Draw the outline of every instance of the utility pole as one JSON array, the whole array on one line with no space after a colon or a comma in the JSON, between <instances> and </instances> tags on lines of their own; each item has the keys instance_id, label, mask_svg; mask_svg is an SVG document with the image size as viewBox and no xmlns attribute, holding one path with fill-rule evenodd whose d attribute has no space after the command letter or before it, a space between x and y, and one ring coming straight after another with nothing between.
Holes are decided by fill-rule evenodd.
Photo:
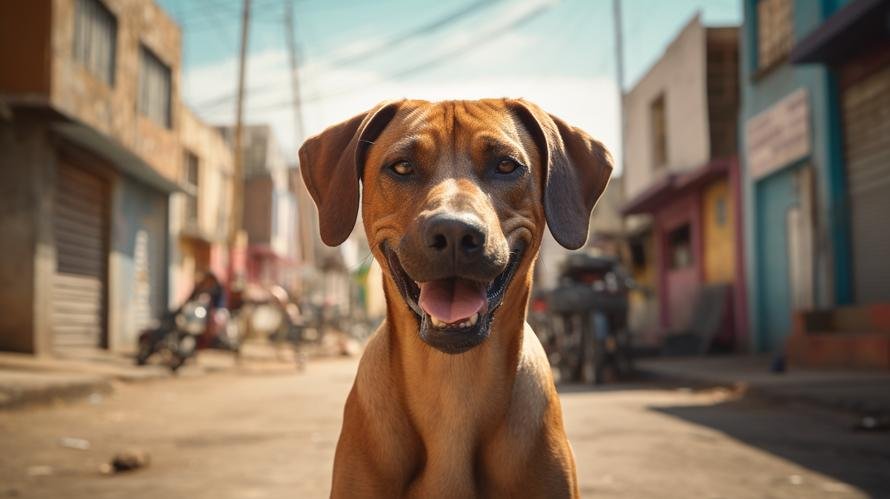
<instances>
[{"instance_id":1,"label":"utility pole","mask_svg":"<svg viewBox=\"0 0 890 499\"><path fill-rule=\"evenodd\" d=\"M304 138L304 125L302 112L296 39L294 31L293 0L283 0L285 5L285 13L284 17L286 41L289 58L292 92L292 106L294 118L294 138L297 148L301 144ZM300 179L296 179L294 188L297 199L297 215L299 226L299 244L302 263L307 264L313 264L315 260L315 251L314 243L311 206L307 206L307 200L305 195L305 189L302 185Z\"/></svg>"},{"instance_id":2,"label":"utility pole","mask_svg":"<svg viewBox=\"0 0 890 499\"><path fill-rule=\"evenodd\" d=\"M241 32L236 109L236 116L234 136L234 150L232 210L228 235L229 257L229 283L230 293L234 278L234 258L237 250L238 240L238 235L241 229L243 213L243 186L244 182L243 173L244 167L243 162L244 158L243 149L243 119L248 37L249 37L250 9L251 0L243 0L243 9L241 23Z\"/></svg>"},{"instance_id":3,"label":"utility pole","mask_svg":"<svg viewBox=\"0 0 890 499\"><path fill-rule=\"evenodd\" d=\"M285 14L284 18L285 26L285 32L287 39L287 47L289 54L289 59L291 74L292 95L296 143L299 145L303 139L304 129L304 125L301 110L301 96L298 71L297 54L297 49L294 28L293 5L293 0L284 0L285 6Z\"/></svg>"},{"instance_id":4,"label":"utility pole","mask_svg":"<svg viewBox=\"0 0 890 499\"><path fill-rule=\"evenodd\" d=\"M619 141L622 154L622 162L624 161L625 143L625 124L623 99L624 75L623 44L623 34L621 4L621 0L613 0L613 16L615 43L616 81L618 101L618 107L620 127L619 134L620 132Z\"/></svg>"}]
</instances>

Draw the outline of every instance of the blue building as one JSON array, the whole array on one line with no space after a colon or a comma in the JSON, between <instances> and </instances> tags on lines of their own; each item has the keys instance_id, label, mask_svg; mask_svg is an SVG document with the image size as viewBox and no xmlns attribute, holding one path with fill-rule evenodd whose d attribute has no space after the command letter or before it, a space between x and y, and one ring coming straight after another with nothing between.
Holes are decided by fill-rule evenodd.
<instances>
[{"instance_id":1,"label":"blue building","mask_svg":"<svg viewBox=\"0 0 890 499\"><path fill-rule=\"evenodd\" d=\"M744 0L745 21L741 47L741 104L740 123L747 263L753 351L787 351L799 363L890 367L890 41L890 0Z\"/></svg>"}]
</instances>

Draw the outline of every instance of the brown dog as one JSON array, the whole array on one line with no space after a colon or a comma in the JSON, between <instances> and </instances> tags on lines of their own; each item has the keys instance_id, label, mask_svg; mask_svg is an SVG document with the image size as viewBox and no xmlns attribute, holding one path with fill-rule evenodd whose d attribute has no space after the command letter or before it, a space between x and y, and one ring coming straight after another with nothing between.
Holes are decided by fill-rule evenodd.
<instances>
[{"instance_id":1,"label":"brown dog","mask_svg":"<svg viewBox=\"0 0 890 499\"><path fill-rule=\"evenodd\" d=\"M363 498L578 497L573 455L564 432L560 404L542 346L525 321L534 263L546 222L556 240L567 248L577 249L586 241L590 211L606 186L612 167L609 155L598 141L520 99L440 102L406 101L385 103L307 140L299 151L303 178L318 207L322 240L329 245L340 245L353 230L361 200L364 227L372 252L384 270L387 318L368 343L346 406L334 466L332 498Z\"/></svg>"}]
</instances>

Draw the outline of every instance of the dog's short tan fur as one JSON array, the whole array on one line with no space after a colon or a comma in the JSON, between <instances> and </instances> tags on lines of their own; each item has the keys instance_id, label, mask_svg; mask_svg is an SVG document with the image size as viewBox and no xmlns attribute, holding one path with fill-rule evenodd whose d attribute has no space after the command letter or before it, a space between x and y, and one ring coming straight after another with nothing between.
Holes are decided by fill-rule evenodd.
<instances>
[{"instance_id":1,"label":"dog's short tan fur","mask_svg":"<svg viewBox=\"0 0 890 499\"><path fill-rule=\"evenodd\" d=\"M360 184L362 217L371 250L384 270L388 317L368 343L345 408L343 426L335 457L332 498L381 497L454 498L487 497L578 497L574 459L564 431L560 404L543 348L525 321L534 262L546 224L559 242L572 249L584 244L590 211L606 185L612 167L607 153L598 142L527 102L514 100L440 102L406 101L385 103L306 141L300 151L302 175L319 208L320 229L325 242L334 246L348 237L357 217ZM433 349L419 337L418 320L397 289L381 246L398 247L398 257L411 277L429 272L411 242L424 218L441 211L472 212L490 231L485 247L494 265L505 266L509 249L524 245L525 251L501 305L494 315L489 337L479 345L455 356ZM509 182L493 181L486 175L494 155L510 155L528 167L528 174ZM387 164L406 158L418 168L417 180L402 182L386 171Z\"/></svg>"}]
</instances>

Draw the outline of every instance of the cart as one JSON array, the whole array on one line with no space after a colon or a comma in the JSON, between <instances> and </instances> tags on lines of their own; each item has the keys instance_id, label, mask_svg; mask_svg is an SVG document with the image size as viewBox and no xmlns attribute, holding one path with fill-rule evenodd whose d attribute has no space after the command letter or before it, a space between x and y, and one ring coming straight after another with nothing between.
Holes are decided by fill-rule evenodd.
<instances>
[{"instance_id":1,"label":"cart","mask_svg":"<svg viewBox=\"0 0 890 499\"><path fill-rule=\"evenodd\" d=\"M632 371L632 347L627 326L628 292L633 283L616 258L578 254L569 256L563 264L560 274L560 284L549 292L536 294L534 305L537 309L534 318L534 326L538 329L552 366L556 368L560 381L577 381L594 384L603 383L609 374L619 378Z\"/></svg>"}]
</instances>

